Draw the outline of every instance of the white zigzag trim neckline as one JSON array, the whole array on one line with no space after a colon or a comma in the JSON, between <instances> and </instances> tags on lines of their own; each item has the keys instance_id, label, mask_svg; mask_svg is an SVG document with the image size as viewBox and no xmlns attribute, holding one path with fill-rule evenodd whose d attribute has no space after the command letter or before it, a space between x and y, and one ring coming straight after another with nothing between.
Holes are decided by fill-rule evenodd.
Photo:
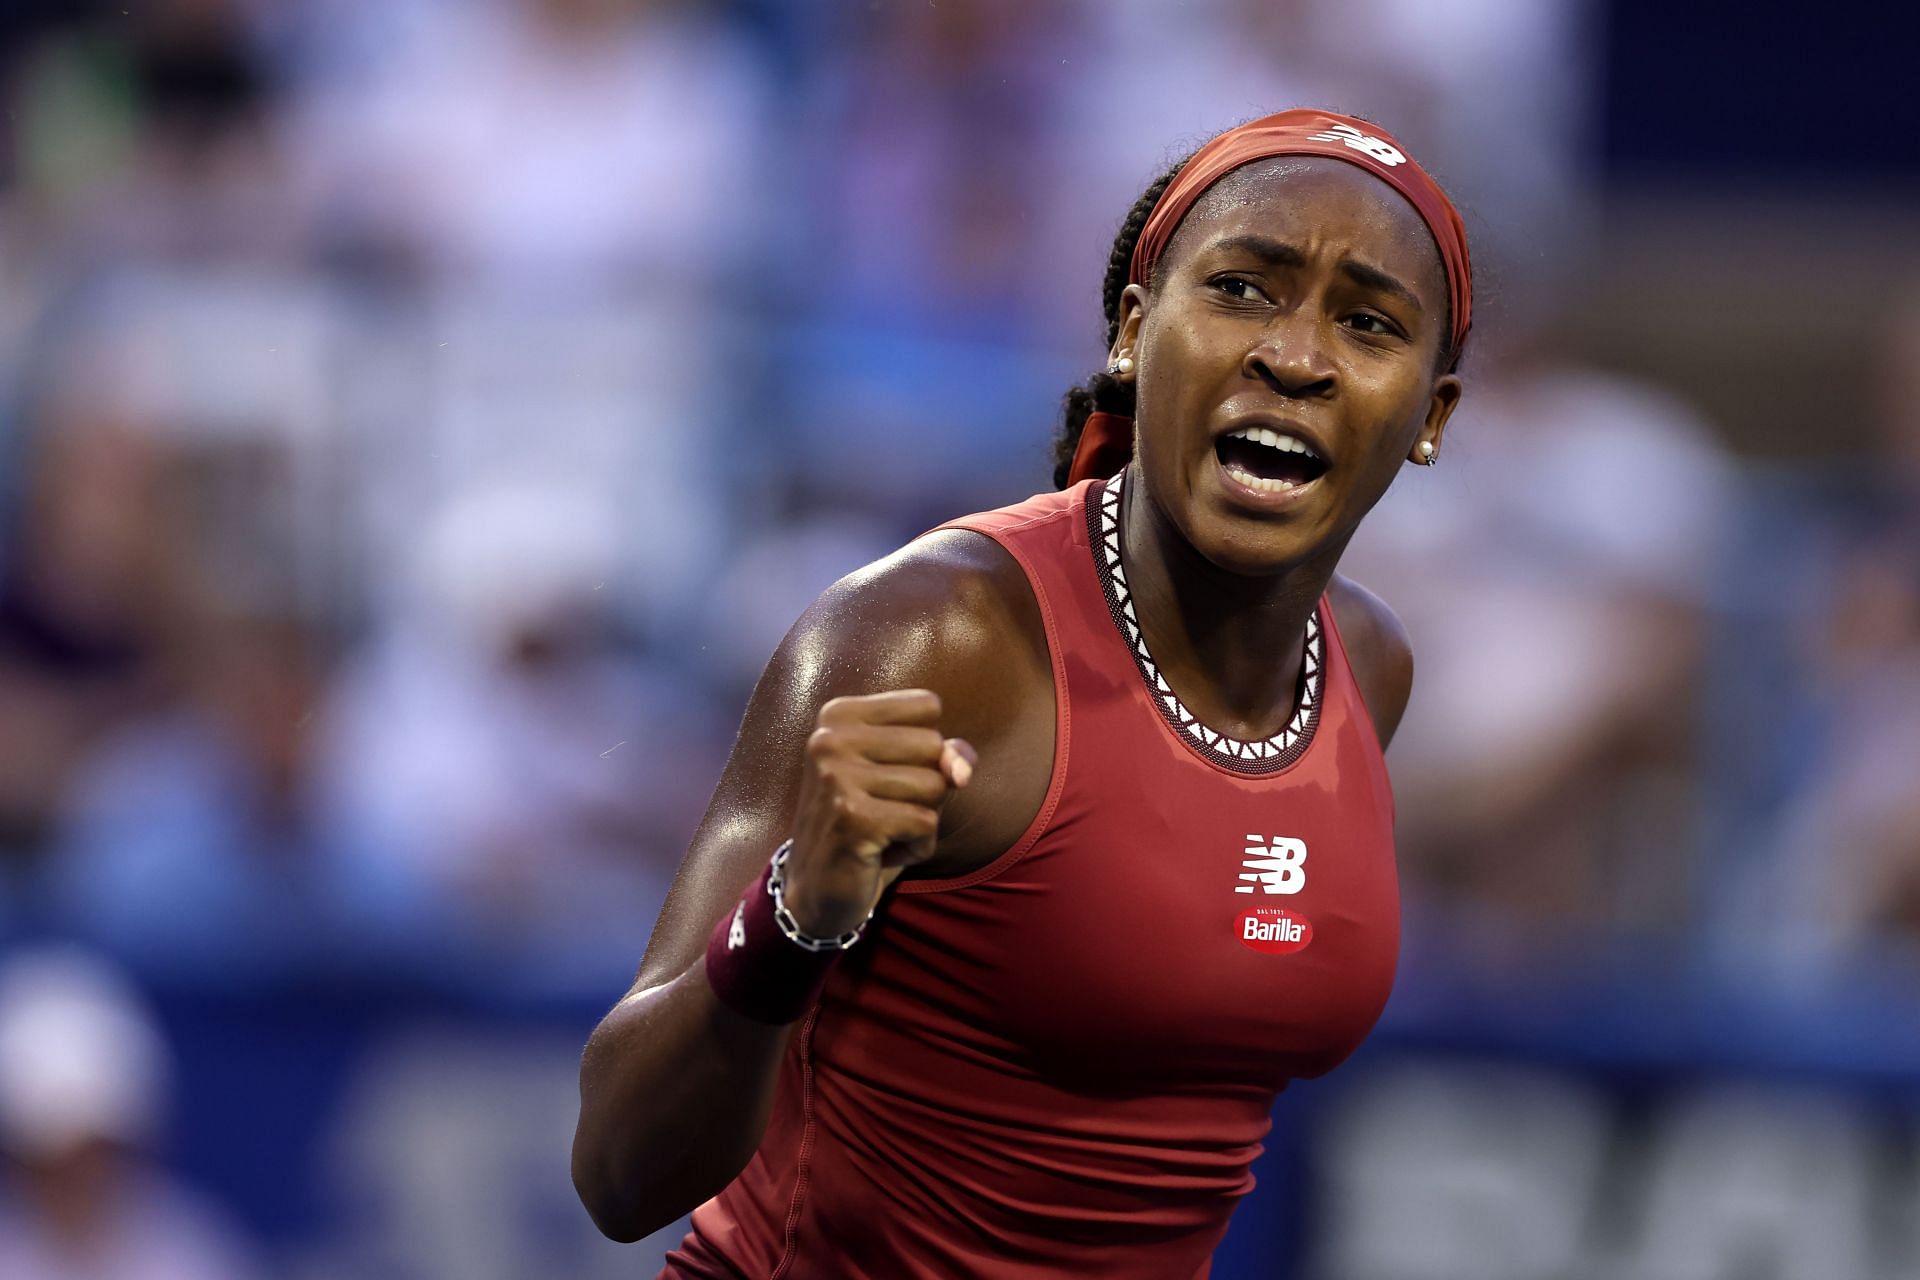
<instances>
[{"instance_id":1,"label":"white zigzag trim neckline","mask_svg":"<svg viewBox=\"0 0 1920 1280\"><path fill-rule=\"evenodd\" d=\"M1271 759L1291 751L1309 727L1321 694L1323 661L1322 631L1317 609L1308 617L1304 655L1305 675L1303 695L1288 725L1279 733L1261 741L1239 740L1211 730L1183 705L1165 681L1149 651L1140 628L1125 575L1120 551L1119 518L1122 473L1108 482L1100 499L1100 545L1122 610L1127 637L1154 696L1158 697L1184 732L1195 744L1248 762Z\"/></svg>"}]
</instances>

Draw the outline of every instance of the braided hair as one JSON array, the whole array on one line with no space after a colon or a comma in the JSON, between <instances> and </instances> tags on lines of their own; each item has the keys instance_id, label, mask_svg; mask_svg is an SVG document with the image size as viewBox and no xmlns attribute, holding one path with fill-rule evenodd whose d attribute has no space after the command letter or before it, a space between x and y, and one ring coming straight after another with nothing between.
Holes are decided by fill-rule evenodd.
<instances>
[{"instance_id":1,"label":"braided hair","mask_svg":"<svg viewBox=\"0 0 1920 1280\"><path fill-rule=\"evenodd\" d=\"M1054 485L1065 489L1071 467L1085 423L1095 410L1133 417L1136 408L1134 387L1102 370L1064 394L1062 421L1054 442ZM1111 251L1103 286L1106 345L1109 351L1118 336L1120 299L1129 281L1133 252L1156 204L1190 158L1188 154L1155 179L1137 199L1120 227ZM1462 355L1449 338L1443 338L1436 371L1456 372ZM1451 321L1448 316L1442 333L1450 333Z\"/></svg>"},{"instance_id":2,"label":"braided hair","mask_svg":"<svg viewBox=\"0 0 1920 1280\"><path fill-rule=\"evenodd\" d=\"M1092 375L1084 384L1071 388L1063 398L1063 419L1054 443L1054 485L1065 489L1076 448L1087 420L1095 410L1131 416L1136 408L1133 384L1123 382L1102 370ZM1128 283L1134 250L1155 205L1190 157L1182 158L1153 181L1131 207L1118 232L1110 254L1103 286L1106 345L1110 350L1119 333L1121 297Z\"/></svg>"}]
</instances>

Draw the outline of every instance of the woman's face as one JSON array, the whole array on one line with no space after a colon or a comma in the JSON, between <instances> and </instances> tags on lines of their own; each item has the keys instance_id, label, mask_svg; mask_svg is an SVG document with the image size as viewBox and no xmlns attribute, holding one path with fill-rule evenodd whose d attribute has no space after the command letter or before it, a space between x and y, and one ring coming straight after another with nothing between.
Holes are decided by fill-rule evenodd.
<instances>
[{"instance_id":1,"label":"woman's face","mask_svg":"<svg viewBox=\"0 0 1920 1280\"><path fill-rule=\"evenodd\" d=\"M1163 256L1154 288L1127 290L1115 352L1136 358L1138 451L1148 494L1198 551L1222 569L1267 575L1341 548L1423 439L1435 445L1461 390L1457 377L1435 375L1448 324L1448 291L1437 247L1416 210L1392 188L1354 164L1317 157L1282 157L1242 167L1211 188L1185 217Z\"/></svg>"}]
</instances>

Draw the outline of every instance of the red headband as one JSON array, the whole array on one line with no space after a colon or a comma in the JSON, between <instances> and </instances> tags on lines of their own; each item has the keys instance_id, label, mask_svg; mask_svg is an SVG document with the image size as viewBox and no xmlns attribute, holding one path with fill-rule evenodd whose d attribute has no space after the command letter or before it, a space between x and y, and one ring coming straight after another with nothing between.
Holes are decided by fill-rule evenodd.
<instances>
[{"instance_id":1,"label":"red headband","mask_svg":"<svg viewBox=\"0 0 1920 1280\"><path fill-rule=\"evenodd\" d=\"M1459 351L1471 326L1471 268L1464 226L1454 206L1430 176L1382 128L1358 119L1313 109L1296 109L1257 119L1216 136L1186 161L1155 205L1135 247L1130 266L1130 283L1145 284L1181 221L1206 190L1231 171L1254 161L1285 155L1313 155L1334 158L1359 166L1389 184L1413 205L1429 229L1440 252L1449 287L1452 350ZM1132 419L1120 415L1096 411L1084 427L1068 482L1116 473L1131 455Z\"/></svg>"}]
</instances>

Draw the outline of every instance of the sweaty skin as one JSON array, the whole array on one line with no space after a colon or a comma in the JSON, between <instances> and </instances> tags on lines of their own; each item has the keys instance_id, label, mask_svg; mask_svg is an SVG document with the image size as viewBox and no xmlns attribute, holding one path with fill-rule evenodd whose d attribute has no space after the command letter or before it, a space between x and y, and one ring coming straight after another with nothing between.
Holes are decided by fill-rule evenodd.
<instances>
[{"instance_id":1,"label":"sweaty skin","mask_svg":"<svg viewBox=\"0 0 1920 1280\"><path fill-rule=\"evenodd\" d=\"M803 929L834 935L898 876L953 876L990 863L1016 841L1044 803L1054 751L1054 685L1039 610L1019 565L988 537L943 530L844 579L807 610L780 646L751 698L735 748L658 921L633 987L594 1032L584 1055L572 1172L594 1222L615 1240L640 1239L717 1193L742 1169L762 1138L790 1028L757 1024L719 1004L701 961L708 935L790 834L789 900ZM1461 384L1438 369L1448 296L1438 253L1417 213L1384 182L1337 160L1288 158L1247 165L1212 188L1181 223L1150 289L1129 287L1112 356L1132 355L1139 373L1135 481L1124 489L1125 556L1143 632L1171 687L1207 725L1240 738L1267 738L1291 717L1301 680L1306 617L1326 592L1382 747L1391 739L1411 692L1412 651L1390 609L1333 570L1353 530L1424 440L1437 446ZM1303 432L1332 466L1279 511L1249 498L1222 479L1213 440L1252 417ZM958 787L951 753L969 749L977 763ZM883 827L896 834L886 850L868 848Z\"/></svg>"}]
</instances>

